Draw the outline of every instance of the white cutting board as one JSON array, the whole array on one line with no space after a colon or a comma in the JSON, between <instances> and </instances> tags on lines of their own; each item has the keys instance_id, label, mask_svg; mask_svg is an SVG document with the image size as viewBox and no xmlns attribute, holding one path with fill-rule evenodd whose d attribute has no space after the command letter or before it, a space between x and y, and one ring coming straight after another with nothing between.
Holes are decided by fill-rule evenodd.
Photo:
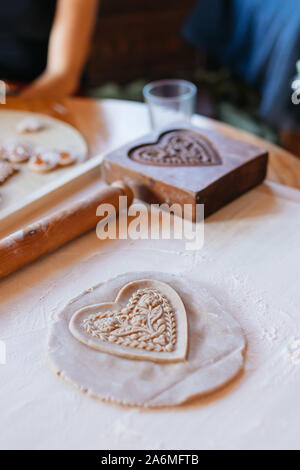
<instances>
[{"instance_id":1,"label":"white cutting board","mask_svg":"<svg viewBox=\"0 0 300 470\"><path fill-rule=\"evenodd\" d=\"M29 170L26 164L20 165L20 171L14 175L0 187L0 231L6 226L6 220L10 219L11 215L32 204L61 186L71 179L79 172L84 171L84 163L88 155L88 147L86 142L78 130L66 123L54 118L40 114L21 111L0 110L0 142L7 140L16 139L22 142L33 144L33 145L72 151L76 153L78 161L76 165L56 170L48 173L42 174L35 173ZM39 118L46 124L45 129L39 132L28 134L18 134L16 130L16 125L26 117L35 116Z\"/></svg>"}]
</instances>

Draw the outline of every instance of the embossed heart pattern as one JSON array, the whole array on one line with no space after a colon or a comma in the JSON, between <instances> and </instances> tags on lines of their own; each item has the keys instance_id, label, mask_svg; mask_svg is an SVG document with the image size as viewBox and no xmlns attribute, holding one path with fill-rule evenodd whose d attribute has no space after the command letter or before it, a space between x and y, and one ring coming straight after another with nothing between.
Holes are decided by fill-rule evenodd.
<instances>
[{"instance_id":1,"label":"embossed heart pattern","mask_svg":"<svg viewBox=\"0 0 300 470\"><path fill-rule=\"evenodd\" d=\"M200 166L221 165L222 161L218 151L210 140L206 137L198 132L186 130L177 130L164 133L159 139L157 143L144 145L135 148L130 151L128 155L130 159L142 164L161 166Z\"/></svg>"},{"instance_id":2,"label":"embossed heart pattern","mask_svg":"<svg viewBox=\"0 0 300 470\"><path fill-rule=\"evenodd\" d=\"M187 352L188 340L188 333L187 320L185 308L178 294L167 284L152 280L140 280L125 285L120 291L115 301L86 307L75 313L71 319L69 329L75 338L93 349L130 359L148 360L156 362L175 362L185 360Z\"/></svg>"}]
</instances>

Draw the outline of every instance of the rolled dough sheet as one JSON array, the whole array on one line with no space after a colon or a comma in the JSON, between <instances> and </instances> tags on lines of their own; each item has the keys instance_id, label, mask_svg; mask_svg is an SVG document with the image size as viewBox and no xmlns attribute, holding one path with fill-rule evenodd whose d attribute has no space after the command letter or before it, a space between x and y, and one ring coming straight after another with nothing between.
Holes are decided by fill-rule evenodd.
<instances>
[{"instance_id":1,"label":"rolled dough sheet","mask_svg":"<svg viewBox=\"0 0 300 470\"><path fill-rule=\"evenodd\" d=\"M57 375L70 382L88 395L122 404L150 407L158 407L178 405L194 397L209 394L224 385L236 376L243 366L244 360L245 340L240 327L233 317L226 311L208 291L191 279L170 274L151 272L140 272L121 275L113 279L95 286L74 299L60 312L51 328L48 347L48 358ZM126 283L141 279L154 279L169 284L180 296L186 308L189 326L189 348L186 362L160 364L147 361L130 360L94 350L76 339L69 330L69 323L74 313L84 307L98 303L114 301L119 291Z\"/></svg>"},{"instance_id":2,"label":"rolled dough sheet","mask_svg":"<svg viewBox=\"0 0 300 470\"><path fill-rule=\"evenodd\" d=\"M5 110L0 110L0 142L11 141L20 141L34 146L73 152L76 156L78 163L84 162L87 157L88 151L87 144L80 132L75 128L64 122L49 116L21 111ZM62 168L46 174L37 174L31 171L26 164L21 164L19 173L9 180L1 187L0 214L0 221L2 216L19 204L23 204L25 199L32 196L33 193L62 177L72 170L72 167ZM45 123L45 128L39 132L20 135L17 131L17 124L28 117L36 117Z\"/></svg>"}]
</instances>

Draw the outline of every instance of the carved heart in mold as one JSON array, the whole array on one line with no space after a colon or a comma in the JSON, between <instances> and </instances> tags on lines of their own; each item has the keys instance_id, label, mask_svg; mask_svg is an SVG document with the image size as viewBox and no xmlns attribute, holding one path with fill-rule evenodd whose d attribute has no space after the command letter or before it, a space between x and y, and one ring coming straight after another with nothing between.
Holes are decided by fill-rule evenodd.
<instances>
[{"instance_id":1,"label":"carved heart in mold","mask_svg":"<svg viewBox=\"0 0 300 470\"><path fill-rule=\"evenodd\" d=\"M220 165L222 162L221 157L211 141L198 132L186 130L177 130L164 133L159 139L156 144L149 144L137 147L133 149L129 152L129 158L139 163L150 165L163 166L201 166Z\"/></svg>"},{"instance_id":2,"label":"carved heart in mold","mask_svg":"<svg viewBox=\"0 0 300 470\"><path fill-rule=\"evenodd\" d=\"M148 360L156 362L175 362L185 360L187 352L188 340L188 331L186 311L183 302L175 290L163 282L151 280L142 280L129 283L120 290L115 301L88 306L75 313L71 319L69 329L75 338L93 349L130 359Z\"/></svg>"}]
</instances>

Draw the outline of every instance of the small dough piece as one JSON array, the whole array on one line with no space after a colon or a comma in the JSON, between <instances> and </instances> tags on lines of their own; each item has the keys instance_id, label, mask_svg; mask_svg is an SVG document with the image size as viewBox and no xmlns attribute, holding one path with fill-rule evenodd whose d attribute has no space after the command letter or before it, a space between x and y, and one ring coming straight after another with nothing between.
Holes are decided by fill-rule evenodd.
<instances>
[{"instance_id":1,"label":"small dough piece","mask_svg":"<svg viewBox=\"0 0 300 470\"><path fill-rule=\"evenodd\" d=\"M61 151L60 153L59 151L60 158L59 162L59 166L63 167L73 165L77 160L76 156L72 153L67 151Z\"/></svg>"},{"instance_id":2,"label":"small dough piece","mask_svg":"<svg viewBox=\"0 0 300 470\"><path fill-rule=\"evenodd\" d=\"M40 173L45 173L53 170L59 166L60 157L60 153L58 151L45 149L41 148L38 148L30 159L28 166L32 171Z\"/></svg>"},{"instance_id":3,"label":"small dough piece","mask_svg":"<svg viewBox=\"0 0 300 470\"><path fill-rule=\"evenodd\" d=\"M46 125L44 121L36 117L30 116L24 119L17 124L16 128L17 132L21 134L32 133L36 133L41 131L45 129Z\"/></svg>"},{"instance_id":4,"label":"small dough piece","mask_svg":"<svg viewBox=\"0 0 300 470\"><path fill-rule=\"evenodd\" d=\"M184 276L155 272L134 272L124 274L101 283L86 291L68 304L63 310L56 315L56 320L51 329L48 346L48 358L56 374L88 395L105 400L127 405L150 407L179 405L195 397L213 392L233 379L243 367L246 342L240 327L224 306L220 304L201 283ZM77 312L88 307L87 316L96 313L91 310L97 305L122 299L127 306L127 297L133 293L128 291L130 285L134 288L136 282L143 282L145 279L168 284L180 297L185 307L189 328L189 342L186 360L175 362L158 362L146 360L134 360L114 354L98 350L75 337L70 330L70 323ZM112 325L108 322L106 326L109 330ZM183 331L178 323L178 331ZM96 329L102 328L101 322ZM126 346L126 352L131 350ZM122 292L124 285L126 290Z\"/></svg>"},{"instance_id":5,"label":"small dough piece","mask_svg":"<svg viewBox=\"0 0 300 470\"><path fill-rule=\"evenodd\" d=\"M6 143L5 143L3 147L3 158L7 160L12 163L24 163L28 161L30 159L33 154L33 147L28 144L16 141L10 141Z\"/></svg>"},{"instance_id":6,"label":"small dough piece","mask_svg":"<svg viewBox=\"0 0 300 470\"><path fill-rule=\"evenodd\" d=\"M2 184L18 170L10 163L5 161L4 161L0 161L0 185Z\"/></svg>"}]
</instances>

